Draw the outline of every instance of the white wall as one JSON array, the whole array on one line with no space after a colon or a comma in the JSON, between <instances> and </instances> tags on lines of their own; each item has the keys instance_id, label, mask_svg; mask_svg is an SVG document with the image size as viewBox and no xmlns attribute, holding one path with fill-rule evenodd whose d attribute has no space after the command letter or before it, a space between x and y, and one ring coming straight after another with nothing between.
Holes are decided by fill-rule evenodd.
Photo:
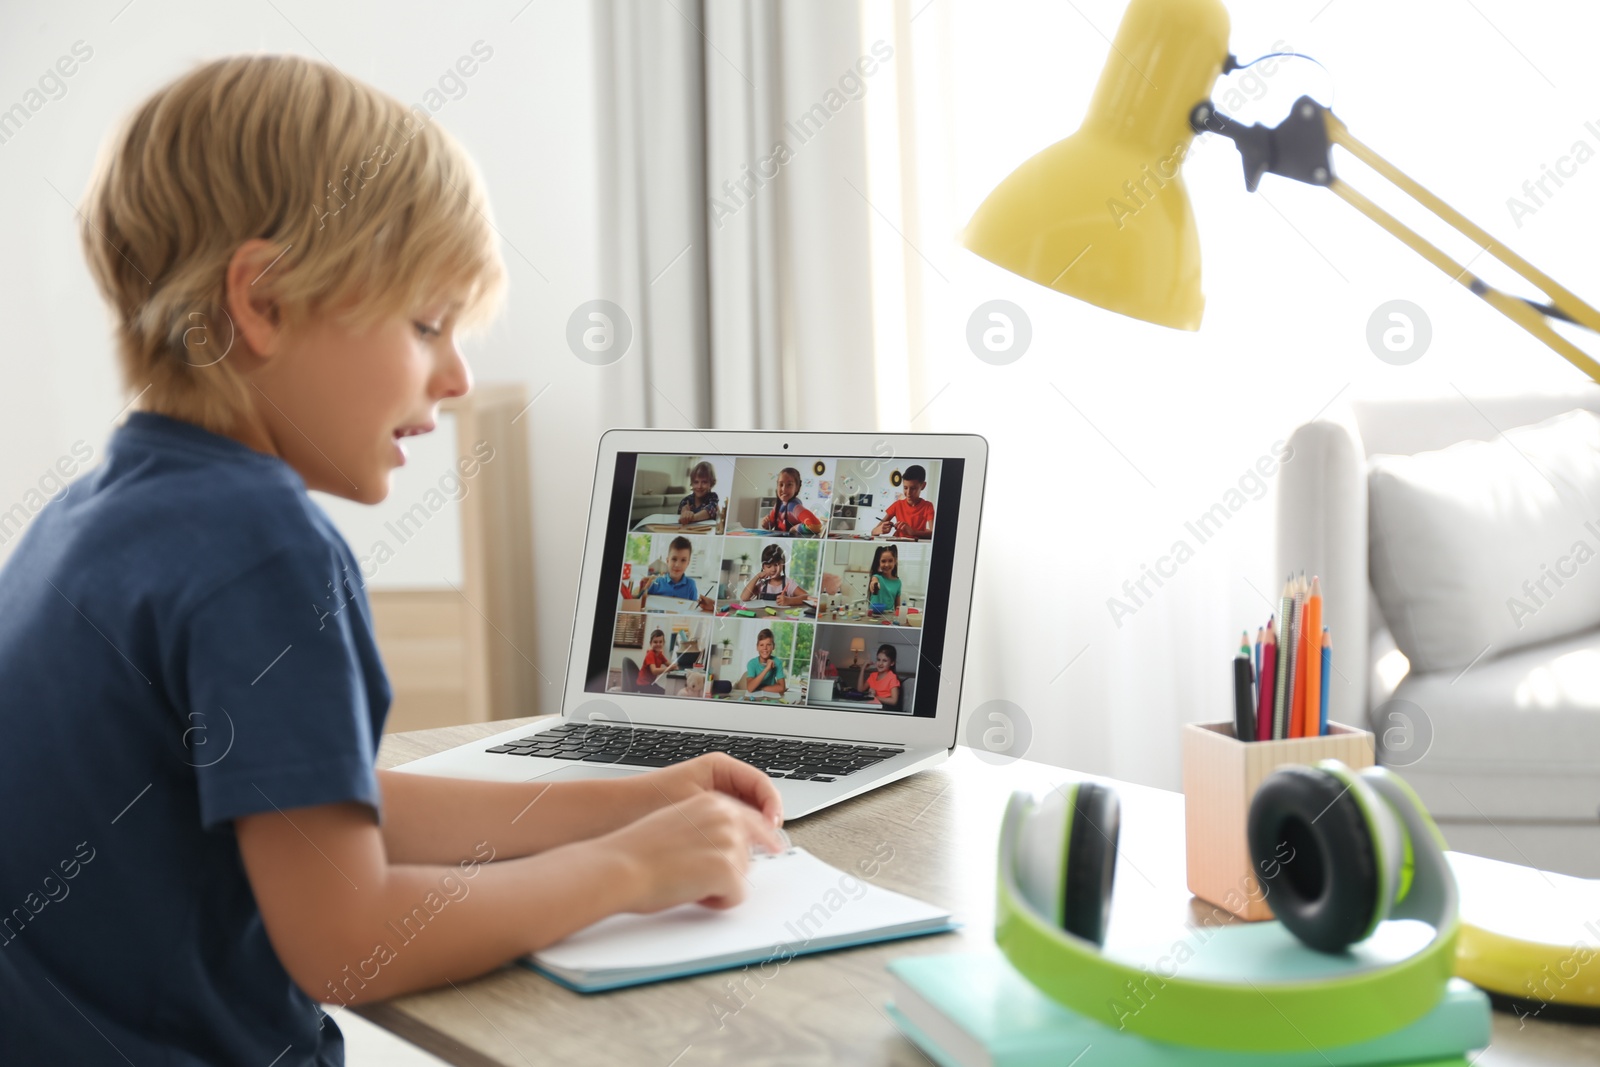
<instances>
[{"instance_id":1,"label":"white wall","mask_svg":"<svg viewBox=\"0 0 1600 1067\"><path fill-rule=\"evenodd\" d=\"M123 403L114 370L108 323L79 251L73 206L86 188L98 145L116 120L152 90L202 61L229 53L262 50L320 56L408 102L420 102L452 64L481 39L494 54L435 115L473 156L486 177L511 283L508 307L492 330L466 347L478 380L523 380L531 396L545 390L520 423L531 432L538 646L522 650L547 678L562 678L595 445L605 426L621 420L603 403L606 391L628 367L594 368L580 362L565 347L565 320L578 303L604 294L599 290L596 121L590 6L586 3L526 4L521 0L469 5L289 0L243 5L181 0L104 0L87 5L5 4L0 13L0 110L16 102L45 70L81 40L93 54L0 150L0 201L6 216L0 248L0 302L6 333L0 354L0 510L11 507L78 440L99 455ZM449 576L455 541L442 535L432 547L402 553L409 577ZM365 550L359 529L347 529L358 552Z\"/></svg>"}]
</instances>

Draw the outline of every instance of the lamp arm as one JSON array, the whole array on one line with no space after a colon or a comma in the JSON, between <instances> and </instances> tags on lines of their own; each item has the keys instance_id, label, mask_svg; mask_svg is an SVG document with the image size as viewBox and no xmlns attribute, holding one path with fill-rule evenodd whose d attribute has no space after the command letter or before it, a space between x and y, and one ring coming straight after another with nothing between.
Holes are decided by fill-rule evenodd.
<instances>
[{"instance_id":1,"label":"lamp arm","mask_svg":"<svg viewBox=\"0 0 1600 1067\"><path fill-rule=\"evenodd\" d=\"M1600 312L1524 260L1350 134L1346 126L1329 109L1308 97L1301 97L1279 127L1245 126L1216 111L1208 100L1194 107L1189 122L1196 132L1214 132L1233 140L1243 160L1247 190L1254 191L1264 173L1273 173L1306 183L1324 186L1572 363L1595 381L1600 382L1600 364L1549 325L1550 317L1600 332ZM1491 286L1453 259L1333 173L1330 148L1337 143L1441 219L1547 295L1548 304L1513 296Z\"/></svg>"}]
</instances>

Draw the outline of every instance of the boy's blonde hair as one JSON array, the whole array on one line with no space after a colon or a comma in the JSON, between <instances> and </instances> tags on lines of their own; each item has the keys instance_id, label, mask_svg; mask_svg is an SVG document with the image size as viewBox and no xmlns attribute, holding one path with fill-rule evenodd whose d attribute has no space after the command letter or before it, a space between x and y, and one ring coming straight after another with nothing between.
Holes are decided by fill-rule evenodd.
<instances>
[{"instance_id":1,"label":"boy's blonde hair","mask_svg":"<svg viewBox=\"0 0 1600 1067\"><path fill-rule=\"evenodd\" d=\"M247 383L224 356L235 335L224 305L225 271L243 242L261 237L282 251L253 282L291 324L329 312L358 327L439 299L457 300L463 326L484 322L497 308L506 278L482 183L469 156L427 116L323 63L294 56L251 55L215 60L172 82L143 103L102 152L81 217L80 235L95 281L116 312L116 333L125 389L145 392L141 407L220 431L229 429L249 403Z\"/></svg>"}]
</instances>

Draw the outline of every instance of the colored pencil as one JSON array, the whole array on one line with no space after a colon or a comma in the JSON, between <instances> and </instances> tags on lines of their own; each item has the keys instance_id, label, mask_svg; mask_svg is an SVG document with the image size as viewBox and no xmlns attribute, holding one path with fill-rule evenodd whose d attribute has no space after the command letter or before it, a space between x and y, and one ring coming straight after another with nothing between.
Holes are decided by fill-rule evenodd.
<instances>
[{"instance_id":1,"label":"colored pencil","mask_svg":"<svg viewBox=\"0 0 1600 1067\"><path fill-rule=\"evenodd\" d=\"M1297 582L1296 593L1297 621L1297 641L1295 666L1296 678L1296 698L1293 736L1303 737L1311 735L1306 732L1307 716L1306 710L1310 704L1312 690L1307 689L1306 684L1309 680L1308 663L1315 647L1313 635L1308 626L1307 613L1309 584L1302 570Z\"/></svg>"},{"instance_id":2,"label":"colored pencil","mask_svg":"<svg viewBox=\"0 0 1600 1067\"><path fill-rule=\"evenodd\" d=\"M1303 683L1302 635L1304 600L1298 577L1290 576L1290 629L1285 645L1279 652L1288 657L1289 663L1284 700L1284 718L1282 738L1291 738L1295 736L1298 722L1296 697L1302 693L1297 687Z\"/></svg>"},{"instance_id":3,"label":"colored pencil","mask_svg":"<svg viewBox=\"0 0 1600 1067\"><path fill-rule=\"evenodd\" d=\"M1234 660L1235 714L1235 737L1243 742L1253 739L1255 730L1254 682L1248 631L1242 635L1240 649Z\"/></svg>"},{"instance_id":4,"label":"colored pencil","mask_svg":"<svg viewBox=\"0 0 1600 1067\"><path fill-rule=\"evenodd\" d=\"M1291 669L1293 679L1287 717L1287 738L1300 738L1304 736L1304 708L1306 700L1306 638L1303 622L1297 625L1297 633L1294 644ZM1304 610L1302 605L1300 611Z\"/></svg>"},{"instance_id":5,"label":"colored pencil","mask_svg":"<svg viewBox=\"0 0 1600 1067\"><path fill-rule=\"evenodd\" d=\"M1306 601L1303 630L1304 636L1303 647L1306 682L1301 736L1312 737L1319 736L1321 732L1321 691L1322 675L1321 664L1323 599L1319 578L1313 576Z\"/></svg>"},{"instance_id":6,"label":"colored pencil","mask_svg":"<svg viewBox=\"0 0 1600 1067\"><path fill-rule=\"evenodd\" d=\"M1253 664L1258 690L1261 676L1262 658L1262 642L1264 633L1263 629L1258 627L1253 652ZM1256 695L1259 705L1259 691Z\"/></svg>"},{"instance_id":7,"label":"colored pencil","mask_svg":"<svg viewBox=\"0 0 1600 1067\"><path fill-rule=\"evenodd\" d=\"M1270 617L1264 633L1262 649L1262 669L1259 686L1256 737L1258 741L1272 740L1273 713L1277 681L1277 646L1274 621Z\"/></svg>"},{"instance_id":8,"label":"colored pencil","mask_svg":"<svg viewBox=\"0 0 1600 1067\"><path fill-rule=\"evenodd\" d=\"M1292 738L1305 737L1305 711L1307 700L1306 684L1308 679L1307 665L1308 635L1305 616L1306 606L1302 583L1296 582L1296 627L1293 660L1294 683L1291 692L1291 710L1288 717L1288 736Z\"/></svg>"},{"instance_id":9,"label":"colored pencil","mask_svg":"<svg viewBox=\"0 0 1600 1067\"><path fill-rule=\"evenodd\" d=\"M1294 664L1296 683L1294 694L1293 710L1290 715L1290 736L1303 738L1307 695L1305 685L1307 678L1307 659L1308 639L1306 613L1307 598L1305 594L1306 587L1303 574L1296 576L1296 638Z\"/></svg>"},{"instance_id":10,"label":"colored pencil","mask_svg":"<svg viewBox=\"0 0 1600 1067\"><path fill-rule=\"evenodd\" d=\"M1331 632L1324 626L1322 633L1320 664L1321 668L1320 712L1319 735L1326 736L1329 732L1329 699L1331 664Z\"/></svg>"},{"instance_id":11,"label":"colored pencil","mask_svg":"<svg viewBox=\"0 0 1600 1067\"><path fill-rule=\"evenodd\" d=\"M1280 646L1277 668L1272 721L1272 739L1277 740L1287 737L1287 722L1286 715L1292 690L1292 665L1294 606L1291 575L1286 581L1281 599L1280 617L1283 621L1283 641Z\"/></svg>"}]
</instances>

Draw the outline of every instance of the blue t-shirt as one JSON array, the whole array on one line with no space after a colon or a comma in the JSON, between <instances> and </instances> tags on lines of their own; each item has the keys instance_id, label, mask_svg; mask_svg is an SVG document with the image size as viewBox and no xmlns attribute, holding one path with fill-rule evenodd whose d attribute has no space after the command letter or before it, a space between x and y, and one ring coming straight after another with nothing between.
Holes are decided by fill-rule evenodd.
<instances>
[{"instance_id":1,"label":"blue t-shirt","mask_svg":"<svg viewBox=\"0 0 1600 1067\"><path fill-rule=\"evenodd\" d=\"M698 501L692 492L684 497L677 508L679 512L689 508L694 514L709 509L715 512L719 506L719 497L715 491L708 491L706 498Z\"/></svg>"},{"instance_id":2,"label":"blue t-shirt","mask_svg":"<svg viewBox=\"0 0 1600 1067\"><path fill-rule=\"evenodd\" d=\"M668 575L661 575L654 579L647 589L647 595L658 595L675 597L692 600L698 600L697 584L694 579L686 574L676 582Z\"/></svg>"},{"instance_id":3,"label":"blue t-shirt","mask_svg":"<svg viewBox=\"0 0 1600 1067\"><path fill-rule=\"evenodd\" d=\"M357 559L287 464L187 423L136 412L112 436L104 462L41 510L0 572L0 805L8 814L0 850L0 1064L337 1065L345 1060L340 1029L289 977L271 947L244 869L231 820L244 815L348 801L380 806L374 761L391 694L377 651Z\"/></svg>"}]
</instances>

